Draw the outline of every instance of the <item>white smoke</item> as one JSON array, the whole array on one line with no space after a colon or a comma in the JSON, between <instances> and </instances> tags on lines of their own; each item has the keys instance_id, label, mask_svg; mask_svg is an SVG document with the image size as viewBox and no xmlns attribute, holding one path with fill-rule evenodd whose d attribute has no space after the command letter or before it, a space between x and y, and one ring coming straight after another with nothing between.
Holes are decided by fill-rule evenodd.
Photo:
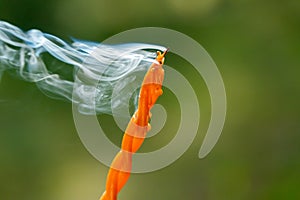
<instances>
[{"instance_id":1,"label":"white smoke","mask_svg":"<svg viewBox=\"0 0 300 200\"><path fill-rule=\"evenodd\" d=\"M102 113L107 113L111 114L112 109L116 110L126 104L128 104L129 95L132 100L137 99L138 93L130 93L124 88L135 81L141 81L138 77L138 73L145 73L148 68L155 60L157 50L163 51L167 48L157 45L136 43L132 43L116 45L106 45L92 42L80 41L75 40L70 44L52 35L44 33L35 29L24 32L17 27L0 20L0 79L3 72L8 71L21 78L26 81L35 82L39 88L47 95L53 98L64 98L77 104L79 111L85 114ZM112 98L113 89L115 94L118 93L117 97Z\"/></svg>"}]
</instances>

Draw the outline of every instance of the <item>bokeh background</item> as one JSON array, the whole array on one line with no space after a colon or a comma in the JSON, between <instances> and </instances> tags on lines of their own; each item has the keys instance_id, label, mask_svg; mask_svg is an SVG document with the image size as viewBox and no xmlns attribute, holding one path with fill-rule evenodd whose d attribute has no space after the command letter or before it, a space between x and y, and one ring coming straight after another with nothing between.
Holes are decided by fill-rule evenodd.
<instances>
[{"instance_id":1,"label":"bokeh background","mask_svg":"<svg viewBox=\"0 0 300 200\"><path fill-rule=\"evenodd\" d=\"M198 159L198 152L208 125L210 114L209 94L203 81L185 61L171 54L167 58L167 64L179 70L189 79L198 95L201 109L201 121L197 137L186 153L173 164L161 170L145 174L134 174L119 195L119 199L142 199L205 200L300 199L300 108L299 104L300 96L300 1L296 0L281 1L277 0L208 0L204 1L192 0L112 1L104 0L50 0L46 1L30 0L0 0L0 19L12 23L25 30L36 28L67 40L71 37L99 42L110 36L132 28L148 26L164 27L179 31L197 40L209 53L217 64L224 80L228 101L228 111L225 125L221 138L209 156L202 160ZM92 157L83 146L76 132L70 103L51 99L40 92L36 86L13 77L6 73L2 78L0 86L0 200L97 200L105 188L105 179L108 168ZM162 146L171 140L179 122L175 116L167 120L166 126L159 134L146 141L141 151L150 151ZM106 126L108 135L117 145L121 141L122 133L115 125L108 115L99 116L99 122ZM180 115L178 104L171 93L167 91L159 101L167 110L170 116Z\"/></svg>"}]
</instances>

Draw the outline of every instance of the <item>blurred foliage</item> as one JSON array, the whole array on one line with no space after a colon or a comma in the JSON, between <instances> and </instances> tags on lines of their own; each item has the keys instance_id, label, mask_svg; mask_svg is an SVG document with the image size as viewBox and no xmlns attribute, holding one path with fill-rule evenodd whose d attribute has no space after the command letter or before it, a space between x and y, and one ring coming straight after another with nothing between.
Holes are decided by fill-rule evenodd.
<instances>
[{"instance_id":1,"label":"blurred foliage","mask_svg":"<svg viewBox=\"0 0 300 200\"><path fill-rule=\"evenodd\" d=\"M198 41L210 54L218 66L225 83L228 101L228 109L226 122L222 136L213 151L204 160L199 160L197 156L210 116L209 95L203 82L185 62L170 55L167 59L167 64L176 68L187 76L197 92L201 109L201 121L198 136L187 152L178 160L168 167L152 173L132 175L128 183L120 194L120 199L205 199L209 200L268 199L300 199L300 128L299 124L300 114L300 64L300 1L258 0L209 0L205 1L189 0L142 1L134 0L125 1L103 0L52 0L48 1L28 0L0 0L0 19L14 24L23 29L37 28L66 39L70 36L99 42L114 34L136 27L151 26L170 28L186 34ZM71 104L50 99L41 93L34 84L24 82L4 73L0 86L0 199L11 200L68 200L97 199L104 189L106 175L108 168L98 162L85 149L77 135L72 116ZM146 141L142 151L150 151L165 144L172 138L178 122L175 118L175 123L167 122L166 126L160 134ZM122 132L115 128L109 116L99 116L99 121L107 125L107 130L113 132L109 137L117 144L121 140ZM161 96L160 103L166 106L168 112L178 115L178 105L171 95Z\"/></svg>"}]
</instances>

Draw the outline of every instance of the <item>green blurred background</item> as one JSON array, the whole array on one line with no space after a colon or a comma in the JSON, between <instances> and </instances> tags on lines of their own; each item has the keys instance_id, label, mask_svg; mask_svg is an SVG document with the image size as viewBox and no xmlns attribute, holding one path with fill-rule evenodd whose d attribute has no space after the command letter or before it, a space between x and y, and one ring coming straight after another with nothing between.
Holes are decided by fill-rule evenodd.
<instances>
[{"instance_id":1,"label":"green blurred background","mask_svg":"<svg viewBox=\"0 0 300 200\"><path fill-rule=\"evenodd\" d=\"M198 152L208 125L210 114L209 94L201 77L194 76L194 71L183 61L170 54L166 61L169 66L177 67L192 83L198 96L201 109L201 121L198 135L192 145L184 155L173 164L163 169L152 173L132 175L128 183L121 192L119 196L121 200L150 199L197 200L300 199L300 108L299 104L300 96L300 1L296 0L281 1L277 0L226 0L186 1L182 0L148 1L131 0L127 1L101 0L52 0L48 1L28 0L0 0L0 19L12 23L25 30L36 28L68 40L69 36L99 42L114 34L136 27L153 26L170 28L184 33L198 41L210 54L219 68L224 80L228 101L228 109L226 122L221 138L209 156L202 160L198 159ZM66 102L53 100L41 93L34 84L21 81L5 73L0 86L0 200L97 200L104 190L107 168L89 154L80 141L73 122L71 104ZM166 144L171 140L179 122L176 118L170 118L160 134L145 141L142 151L150 151ZM107 127L108 136L117 144L121 142L122 132L116 128L109 116L100 116L99 121ZM178 106L171 93L167 92L159 100L166 108L170 116L180 115Z\"/></svg>"}]
</instances>

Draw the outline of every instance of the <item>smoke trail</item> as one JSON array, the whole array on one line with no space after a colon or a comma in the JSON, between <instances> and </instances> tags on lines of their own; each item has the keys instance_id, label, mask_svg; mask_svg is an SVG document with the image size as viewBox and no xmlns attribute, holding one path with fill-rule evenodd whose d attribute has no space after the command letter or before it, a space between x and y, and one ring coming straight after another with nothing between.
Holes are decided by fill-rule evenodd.
<instances>
[{"instance_id":1,"label":"smoke trail","mask_svg":"<svg viewBox=\"0 0 300 200\"><path fill-rule=\"evenodd\" d=\"M128 92L125 87L132 82L137 80L137 73L141 72L145 73L147 69L155 59L155 50L165 51L165 47L156 45L135 43L115 45L106 45L97 43L75 40L70 44L52 35L44 33L38 30L34 29L24 32L17 27L0 20L0 80L3 72L8 71L26 81L35 82L41 91L53 98L60 98L69 100L77 104L80 112L85 114L102 113L112 113L112 109L117 109L127 103L128 99L133 95L133 99L137 98L138 93L133 94ZM117 98L112 98L113 89L117 96Z\"/></svg>"}]
</instances>

